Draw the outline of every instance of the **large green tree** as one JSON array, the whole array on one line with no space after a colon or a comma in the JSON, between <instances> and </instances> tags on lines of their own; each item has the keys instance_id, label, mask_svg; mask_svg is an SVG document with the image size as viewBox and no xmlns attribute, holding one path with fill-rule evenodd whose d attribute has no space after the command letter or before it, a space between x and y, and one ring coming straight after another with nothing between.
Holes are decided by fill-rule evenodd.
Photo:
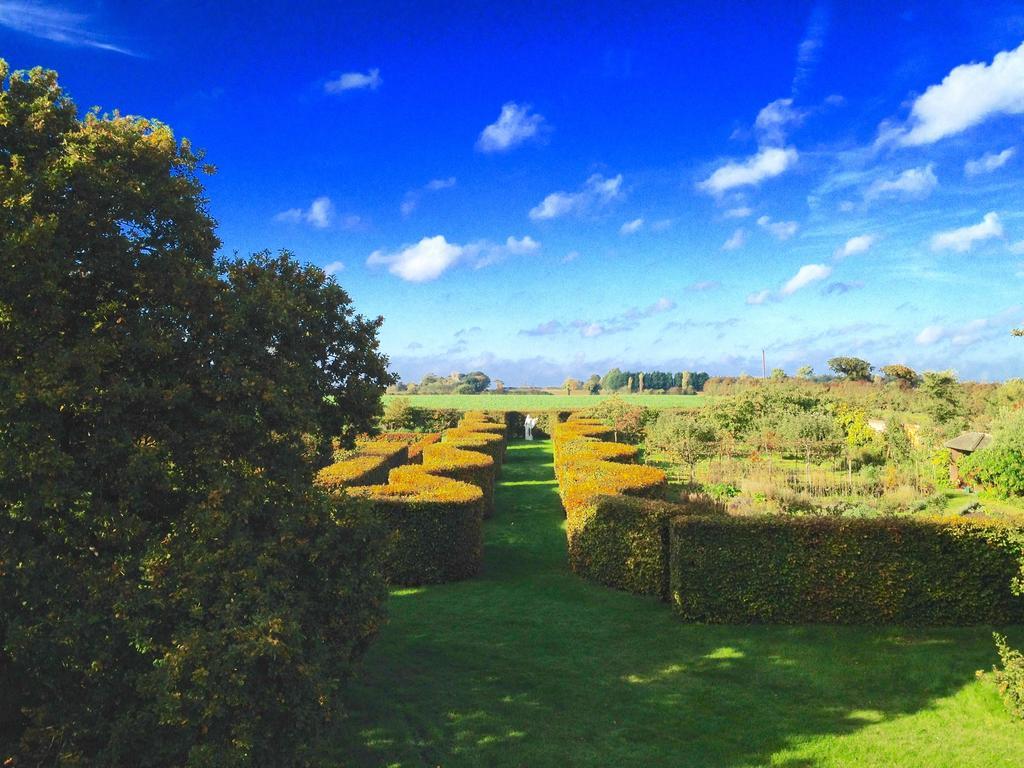
<instances>
[{"instance_id":1,"label":"large green tree","mask_svg":"<svg viewBox=\"0 0 1024 768\"><path fill-rule=\"evenodd\" d=\"M201 182L202 156L160 122L118 115L81 117L52 72L37 69L12 75L0 60L0 353L0 685L1 760L18 757L21 765L302 765L321 728L337 712L339 685L379 624L382 595L376 529L360 507L332 501L312 486L312 475L336 436L346 443L378 414L381 389L392 380L376 343L380 321L355 315L348 295L319 269L300 265L288 254L221 261Z\"/></svg>"},{"instance_id":2,"label":"large green tree","mask_svg":"<svg viewBox=\"0 0 1024 768\"><path fill-rule=\"evenodd\" d=\"M859 358L842 356L832 358L827 361L828 366L836 373L843 376L852 381L869 381L871 377L871 373L873 366L865 360Z\"/></svg>"}]
</instances>

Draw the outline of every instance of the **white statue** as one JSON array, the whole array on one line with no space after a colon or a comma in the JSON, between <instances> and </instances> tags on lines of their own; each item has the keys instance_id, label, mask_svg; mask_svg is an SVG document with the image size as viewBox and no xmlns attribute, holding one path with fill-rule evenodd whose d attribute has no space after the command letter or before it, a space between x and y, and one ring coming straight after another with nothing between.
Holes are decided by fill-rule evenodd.
<instances>
[{"instance_id":1,"label":"white statue","mask_svg":"<svg viewBox=\"0 0 1024 768\"><path fill-rule=\"evenodd\" d=\"M530 415L528 413L524 420L525 439L529 441L533 440L532 432L538 421Z\"/></svg>"}]
</instances>

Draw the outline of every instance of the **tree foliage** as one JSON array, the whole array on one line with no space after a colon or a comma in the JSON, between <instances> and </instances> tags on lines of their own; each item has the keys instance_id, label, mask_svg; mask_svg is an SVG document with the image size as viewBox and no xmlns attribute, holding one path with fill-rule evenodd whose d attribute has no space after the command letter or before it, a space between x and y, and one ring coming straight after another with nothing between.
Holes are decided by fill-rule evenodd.
<instances>
[{"instance_id":1,"label":"tree foliage","mask_svg":"<svg viewBox=\"0 0 1024 768\"><path fill-rule=\"evenodd\" d=\"M869 381L871 377L871 373L873 366L865 360L854 357L834 357L827 361L828 366L837 374L843 376L852 381Z\"/></svg>"},{"instance_id":2,"label":"tree foliage","mask_svg":"<svg viewBox=\"0 0 1024 768\"><path fill-rule=\"evenodd\" d=\"M901 364L891 364L882 367L881 371L887 380L899 382L902 386L912 387L917 385L920 379L917 373L911 367Z\"/></svg>"},{"instance_id":3,"label":"tree foliage","mask_svg":"<svg viewBox=\"0 0 1024 768\"><path fill-rule=\"evenodd\" d=\"M361 507L333 503L311 484L318 459L328 457L332 436L348 442L378 415L380 391L392 381L376 341L381 320L356 316L346 293L319 269L300 265L288 254L216 261L217 240L202 191L202 156L158 121L88 113L83 120L51 71L15 73L0 92L0 595L0 683L13 707L0 714L14 754L27 764L237 766L302 764L319 731L339 708L339 686L381 621L377 534Z\"/></svg>"}]
</instances>

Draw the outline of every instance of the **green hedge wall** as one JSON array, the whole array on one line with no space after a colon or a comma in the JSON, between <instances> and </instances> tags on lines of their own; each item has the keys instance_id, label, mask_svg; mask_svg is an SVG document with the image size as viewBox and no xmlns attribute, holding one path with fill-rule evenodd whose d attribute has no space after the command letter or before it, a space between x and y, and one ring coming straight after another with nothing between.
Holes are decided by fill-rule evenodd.
<instances>
[{"instance_id":1,"label":"green hedge wall","mask_svg":"<svg viewBox=\"0 0 1024 768\"><path fill-rule=\"evenodd\" d=\"M900 517L863 519L770 517L675 518L670 524L670 591L674 610L686 621L733 623L797 623L967 625L982 623L1018 623L1024 621L1024 599L1011 593L1011 582L1021 579L1024 556L1024 530L1003 521L962 518L918 518Z\"/></svg>"},{"instance_id":2,"label":"green hedge wall","mask_svg":"<svg viewBox=\"0 0 1024 768\"><path fill-rule=\"evenodd\" d=\"M384 573L390 584L408 586L453 581L472 577L481 570L483 553L482 521L483 515L483 493L477 486L428 473L421 465L408 465L391 470L388 484L349 488L348 493L368 500L385 530Z\"/></svg>"},{"instance_id":3,"label":"green hedge wall","mask_svg":"<svg viewBox=\"0 0 1024 768\"><path fill-rule=\"evenodd\" d=\"M570 566L576 574L601 584L634 593L654 595L667 599L669 583L669 521L679 515L722 514L722 509L710 501L700 501L684 504L620 495L605 495L594 498L585 505L573 530L569 531L568 548Z\"/></svg>"}]
</instances>

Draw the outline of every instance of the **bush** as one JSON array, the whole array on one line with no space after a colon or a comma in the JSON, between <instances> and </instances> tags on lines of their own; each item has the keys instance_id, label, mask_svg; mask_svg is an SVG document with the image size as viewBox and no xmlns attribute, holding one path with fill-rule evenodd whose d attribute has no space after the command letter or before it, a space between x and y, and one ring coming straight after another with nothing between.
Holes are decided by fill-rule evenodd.
<instances>
[{"instance_id":1,"label":"bush","mask_svg":"<svg viewBox=\"0 0 1024 768\"><path fill-rule=\"evenodd\" d=\"M946 624L1017 623L1024 619L1024 599L1011 593L1011 581L1021 577L1024 560L1024 529L1002 521L964 518L791 518L767 517L677 518L670 525L670 573L672 601L677 612L684 620L732 623Z\"/></svg>"},{"instance_id":2,"label":"bush","mask_svg":"<svg viewBox=\"0 0 1024 768\"><path fill-rule=\"evenodd\" d=\"M479 486L483 494L483 510L485 518L493 515L494 507L495 466L492 457L480 452L460 449L448 443L426 446L422 455L422 466L426 472Z\"/></svg>"},{"instance_id":3,"label":"bush","mask_svg":"<svg viewBox=\"0 0 1024 768\"><path fill-rule=\"evenodd\" d=\"M596 583L639 594L656 595L666 600L668 593L669 520L683 514L720 514L722 510L710 501L690 501L684 504L620 495L596 496L580 506L568 531L568 549L570 566L575 573Z\"/></svg>"},{"instance_id":4,"label":"bush","mask_svg":"<svg viewBox=\"0 0 1024 768\"><path fill-rule=\"evenodd\" d=\"M386 530L384 554L384 573L391 584L411 586L459 580L477 575L482 565L482 536L483 492L477 486L429 473L421 466L409 465L391 470L387 485L366 486L349 488L347 494L368 499L377 517Z\"/></svg>"},{"instance_id":5,"label":"bush","mask_svg":"<svg viewBox=\"0 0 1024 768\"><path fill-rule=\"evenodd\" d=\"M1008 710L1018 718L1024 719L1024 654L1017 650L1008 646L1005 636L994 634L996 644L1001 663L1001 667L994 668L993 675L999 691Z\"/></svg>"}]
</instances>

